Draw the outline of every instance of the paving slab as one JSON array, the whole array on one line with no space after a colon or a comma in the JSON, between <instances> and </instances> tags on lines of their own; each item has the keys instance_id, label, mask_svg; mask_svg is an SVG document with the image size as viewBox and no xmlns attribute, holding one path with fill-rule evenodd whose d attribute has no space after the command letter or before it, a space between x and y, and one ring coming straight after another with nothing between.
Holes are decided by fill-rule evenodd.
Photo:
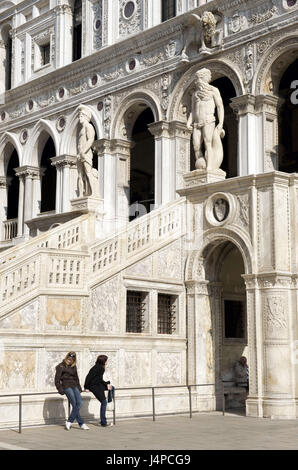
<instances>
[{"instance_id":1,"label":"paving slab","mask_svg":"<svg viewBox=\"0 0 298 470\"><path fill-rule=\"evenodd\" d=\"M228 414L224 416L220 413L216 413L194 414L191 420L188 416L158 416L155 422L147 418L118 420L115 427L103 428L94 423L87 423L90 429L86 431L81 430L75 423L69 432L61 425L44 426L23 428L21 435L15 430L0 430L0 450L146 450L298 450L298 420L272 420L261 418L253 418Z\"/></svg>"}]
</instances>

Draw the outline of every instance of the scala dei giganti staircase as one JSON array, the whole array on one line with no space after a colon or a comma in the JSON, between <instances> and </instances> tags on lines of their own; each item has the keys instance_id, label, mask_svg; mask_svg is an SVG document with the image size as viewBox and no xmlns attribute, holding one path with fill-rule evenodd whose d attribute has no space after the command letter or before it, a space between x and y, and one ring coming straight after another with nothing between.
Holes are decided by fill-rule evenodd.
<instances>
[{"instance_id":1,"label":"scala dei giganti staircase","mask_svg":"<svg viewBox=\"0 0 298 470\"><path fill-rule=\"evenodd\" d=\"M116 273L139 261L185 234L185 198L179 199L130 222L125 227L104 239L96 240L96 217L93 212L80 216L26 242L20 244L1 253L0 260L0 321L16 309L20 308L34 298L51 293L67 295L88 295L91 289Z\"/></svg>"},{"instance_id":2,"label":"scala dei giganti staircase","mask_svg":"<svg viewBox=\"0 0 298 470\"><path fill-rule=\"evenodd\" d=\"M167 249L172 249L172 257L177 257L174 247L178 242L182 247L186 218L186 202L183 197L130 222L120 230L102 239L98 229L96 215L91 213L80 216L49 231L1 253L0 260L0 428L18 426L19 398L10 394L24 394L22 408L23 425L41 424L62 421L67 412L66 401L62 402L54 386L55 367L71 349L77 351L79 376L82 382L99 353L107 353L110 359L111 378L117 388L156 383L152 377L163 376L157 370L153 372L155 354L172 354L169 358L170 364L173 356L179 370L184 371L186 367L185 336L185 327L180 328L174 338L157 338L149 333L145 339L143 335L127 336L125 328L126 317L124 276L125 270L161 253L167 258ZM134 413L144 414L151 409L150 392L142 390L135 400L126 391L117 406L118 412L124 416L130 416ZM95 399L86 396L82 413L87 417L99 415L99 407ZM123 363L130 364L135 360L135 367L124 370ZM182 273L177 283L181 293L183 289ZM100 307L91 299L99 295L101 299ZM185 377L180 376L174 380L185 384ZM167 399L165 403L166 408L172 402L177 409L177 404ZM170 372L170 365L161 363ZM187 403L186 391L182 399ZM180 248L178 258L183 253ZM180 325L184 321L181 314ZM118 279L115 285L113 279Z\"/></svg>"}]
</instances>

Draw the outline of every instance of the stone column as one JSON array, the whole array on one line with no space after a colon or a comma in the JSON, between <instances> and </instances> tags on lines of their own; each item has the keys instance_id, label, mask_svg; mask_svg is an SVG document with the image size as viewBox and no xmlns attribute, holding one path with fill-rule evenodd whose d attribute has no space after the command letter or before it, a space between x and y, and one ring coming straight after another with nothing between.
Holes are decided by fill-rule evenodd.
<instances>
[{"instance_id":1,"label":"stone column","mask_svg":"<svg viewBox=\"0 0 298 470\"><path fill-rule=\"evenodd\" d=\"M178 197L175 189L181 189L184 185L184 181L183 176L185 173L190 171L190 145L191 131L187 127L185 123L178 121L173 121L170 123L171 147L171 154L175 160L175 183L174 198Z\"/></svg>"},{"instance_id":2,"label":"stone column","mask_svg":"<svg viewBox=\"0 0 298 470\"><path fill-rule=\"evenodd\" d=\"M72 62L72 33L73 13L71 7L67 5L58 5L55 7L56 19L56 30L55 41L56 39L55 52L56 68L64 66Z\"/></svg>"},{"instance_id":3,"label":"stone column","mask_svg":"<svg viewBox=\"0 0 298 470\"><path fill-rule=\"evenodd\" d=\"M5 97L1 96L5 91L6 74L5 67L2 65L0 71L0 105L4 103L4 98ZM0 41L0 63L3 64L5 64L6 60L6 50L5 41L1 40Z\"/></svg>"},{"instance_id":4,"label":"stone column","mask_svg":"<svg viewBox=\"0 0 298 470\"><path fill-rule=\"evenodd\" d=\"M107 233L115 229L116 227L117 205L117 160L114 153L114 147L112 141L104 138L94 142L93 146L97 151L99 158L99 168L102 174L101 179L103 186L102 196L104 200L105 226Z\"/></svg>"},{"instance_id":5,"label":"stone column","mask_svg":"<svg viewBox=\"0 0 298 470\"><path fill-rule=\"evenodd\" d=\"M214 384L215 382L214 339L214 325L212 325L212 314L208 289L208 281L199 281L194 280L185 282L187 293L187 328L188 350L188 384ZM214 385L210 385L210 387L197 387L197 399L198 409L211 410L215 410L215 389Z\"/></svg>"},{"instance_id":6,"label":"stone column","mask_svg":"<svg viewBox=\"0 0 298 470\"><path fill-rule=\"evenodd\" d=\"M73 174L76 169L76 157L69 155L60 155L62 156L52 157L51 159L52 165L56 167L57 174L56 189L56 213L58 214L67 212L71 211L71 205L70 201L75 197L75 179Z\"/></svg>"},{"instance_id":7,"label":"stone column","mask_svg":"<svg viewBox=\"0 0 298 470\"><path fill-rule=\"evenodd\" d=\"M29 237L29 227L25 225L26 221L32 219L36 214L36 209L34 206L36 203L37 196L34 190L34 180L39 181L41 176L40 167L34 167L27 165L15 169L16 174L20 179L19 207L18 218L18 223L19 227L18 232L18 237L24 235L22 236ZM22 194L24 194L23 200L21 200Z\"/></svg>"},{"instance_id":8,"label":"stone column","mask_svg":"<svg viewBox=\"0 0 298 470\"><path fill-rule=\"evenodd\" d=\"M116 160L116 176L117 186L116 203L117 207L116 211L116 215L118 223L118 228L126 224L129 220L129 212L130 190L129 184L130 176L130 161L131 149L134 144L132 142L119 139L114 139L112 142L112 146L114 157Z\"/></svg>"},{"instance_id":9,"label":"stone column","mask_svg":"<svg viewBox=\"0 0 298 470\"><path fill-rule=\"evenodd\" d=\"M262 145L263 133L261 121L256 114L255 107L256 97L249 94L236 97L231 99L232 103L230 105L237 115L238 123L238 159L237 163L239 176L245 176L251 174L262 172Z\"/></svg>"},{"instance_id":10,"label":"stone column","mask_svg":"<svg viewBox=\"0 0 298 470\"><path fill-rule=\"evenodd\" d=\"M264 172L278 170L278 107L282 104L282 100L277 97L269 95L261 95L256 97L256 112L261 126L263 130L262 147L262 154L261 171Z\"/></svg>"}]
</instances>

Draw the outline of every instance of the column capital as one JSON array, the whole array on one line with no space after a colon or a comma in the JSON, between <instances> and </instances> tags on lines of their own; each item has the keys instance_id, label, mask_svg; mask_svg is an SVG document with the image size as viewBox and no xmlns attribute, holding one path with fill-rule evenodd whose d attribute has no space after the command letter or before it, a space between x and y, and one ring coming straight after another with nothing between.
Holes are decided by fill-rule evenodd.
<instances>
[{"instance_id":1,"label":"column capital","mask_svg":"<svg viewBox=\"0 0 298 470\"><path fill-rule=\"evenodd\" d=\"M71 167L76 166L76 162L77 158L76 156L68 155L64 154L66 155L62 155L50 158L51 162L52 162L51 165L57 167Z\"/></svg>"},{"instance_id":2,"label":"column capital","mask_svg":"<svg viewBox=\"0 0 298 470\"><path fill-rule=\"evenodd\" d=\"M192 130L188 128L185 122L175 120L170 122L170 135L173 137L179 137L188 140L190 139L192 132Z\"/></svg>"},{"instance_id":3,"label":"column capital","mask_svg":"<svg viewBox=\"0 0 298 470\"><path fill-rule=\"evenodd\" d=\"M184 283L186 287L188 296L189 295L208 295L208 289L209 281L207 280L189 280Z\"/></svg>"},{"instance_id":4,"label":"column capital","mask_svg":"<svg viewBox=\"0 0 298 470\"><path fill-rule=\"evenodd\" d=\"M256 112L260 113L261 112L265 112L270 113L276 115L279 107L283 104L285 100L281 98L271 95L260 95L256 97L256 102L255 106L256 108Z\"/></svg>"},{"instance_id":5,"label":"column capital","mask_svg":"<svg viewBox=\"0 0 298 470\"><path fill-rule=\"evenodd\" d=\"M18 177L32 178L36 178L41 176L41 168L28 165L25 165L14 169L15 172Z\"/></svg>"},{"instance_id":6,"label":"column capital","mask_svg":"<svg viewBox=\"0 0 298 470\"><path fill-rule=\"evenodd\" d=\"M126 157L130 156L130 149L134 146L134 142L122 139L108 139L105 138L97 140L93 143L93 147L97 152L99 156L103 156L105 153L114 155L116 154L120 154Z\"/></svg>"},{"instance_id":7,"label":"column capital","mask_svg":"<svg viewBox=\"0 0 298 470\"><path fill-rule=\"evenodd\" d=\"M148 125L148 129L152 135L153 135L158 138L163 137L169 138L171 137L170 126L170 122L166 121L157 121L159 122L154 122Z\"/></svg>"},{"instance_id":8,"label":"column capital","mask_svg":"<svg viewBox=\"0 0 298 470\"><path fill-rule=\"evenodd\" d=\"M239 116L244 115L250 113L254 114L256 113L255 109L256 97L255 95L247 94L245 95L237 96L231 99L230 107L233 109L234 113L238 115Z\"/></svg>"}]
</instances>

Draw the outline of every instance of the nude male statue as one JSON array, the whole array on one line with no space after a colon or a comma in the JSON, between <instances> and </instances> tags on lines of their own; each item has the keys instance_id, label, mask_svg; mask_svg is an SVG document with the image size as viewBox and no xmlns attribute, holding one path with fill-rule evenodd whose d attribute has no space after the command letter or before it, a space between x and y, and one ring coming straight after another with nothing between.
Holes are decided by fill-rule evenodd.
<instances>
[{"instance_id":1,"label":"nude male statue","mask_svg":"<svg viewBox=\"0 0 298 470\"><path fill-rule=\"evenodd\" d=\"M79 123L81 127L79 132L78 139L78 152L77 159L78 181L78 197L86 196L90 196L92 193L92 183L93 179L92 164L93 153L91 147L94 142L95 138L95 132L93 127L90 123L91 117L91 112L85 107L81 106L79 109Z\"/></svg>"},{"instance_id":2,"label":"nude male statue","mask_svg":"<svg viewBox=\"0 0 298 470\"><path fill-rule=\"evenodd\" d=\"M209 84L211 80L211 73L209 69L204 68L196 72L195 87L192 96L192 102L191 111L187 123L187 127L193 131L193 146L195 151L196 163L195 162L196 169L219 169L223 159L223 149L221 141L225 134L223 129L224 113L224 109L222 99L219 90L215 87ZM217 110L218 122L216 127L215 109ZM205 147L205 152L203 155L203 142Z\"/></svg>"}]
</instances>

